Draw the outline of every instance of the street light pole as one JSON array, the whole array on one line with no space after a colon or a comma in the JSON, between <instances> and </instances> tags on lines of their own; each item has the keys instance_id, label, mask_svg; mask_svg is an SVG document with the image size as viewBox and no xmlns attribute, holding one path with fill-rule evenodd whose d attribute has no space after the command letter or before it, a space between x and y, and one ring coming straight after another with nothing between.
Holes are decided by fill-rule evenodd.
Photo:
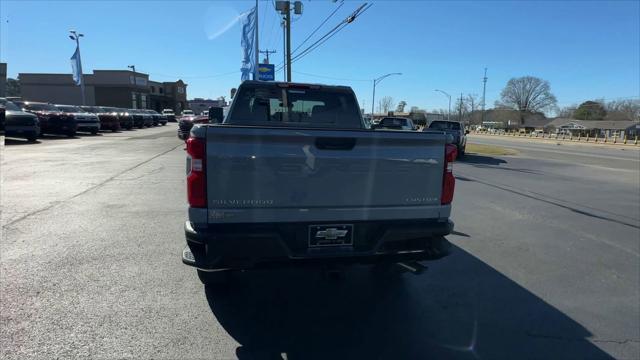
<instances>
[{"instance_id":1,"label":"street light pole","mask_svg":"<svg viewBox=\"0 0 640 360\"><path fill-rule=\"evenodd\" d=\"M447 120L448 121L450 120L451 108L451 95L447 93L444 91L437 89L436 89L433 91L440 92L446 96L447 96L449 100L449 104Z\"/></svg>"},{"instance_id":2,"label":"street light pole","mask_svg":"<svg viewBox=\"0 0 640 360\"><path fill-rule=\"evenodd\" d=\"M80 54L80 51L79 38L85 36L82 34L78 34L75 30L71 30L69 31L72 35L69 36L71 39L76 41L78 52L78 56L81 60ZM80 81L81 94L82 104L83 106L86 105L85 94L85 86L82 71L80 68L80 77L79 75Z\"/></svg>"},{"instance_id":3,"label":"street light pole","mask_svg":"<svg viewBox=\"0 0 640 360\"><path fill-rule=\"evenodd\" d=\"M372 106L372 110L371 115L373 120L375 101L375 95L376 85L382 81L384 79L390 76L397 75L402 75L402 73L391 73L384 75L373 80L373 87Z\"/></svg>"}]
</instances>

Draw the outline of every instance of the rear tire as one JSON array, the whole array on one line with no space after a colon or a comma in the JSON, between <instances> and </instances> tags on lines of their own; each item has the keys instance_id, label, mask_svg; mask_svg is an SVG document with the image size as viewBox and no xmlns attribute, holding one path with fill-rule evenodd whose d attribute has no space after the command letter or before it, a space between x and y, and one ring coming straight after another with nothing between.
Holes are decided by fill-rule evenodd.
<instances>
[{"instance_id":1,"label":"rear tire","mask_svg":"<svg viewBox=\"0 0 640 360\"><path fill-rule=\"evenodd\" d=\"M70 131L72 132L68 132L66 135L71 138L75 137L77 133L75 132L77 131Z\"/></svg>"},{"instance_id":2,"label":"rear tire","mask_svg":"<svg viewBox=\"0 0 640 360\"><path fill-rule=\"evenodd\" d=\"M216 271L212 272L204 271L198 269L197 273L200 280L205 286L223 286L229 283L230 271L228 270Z\"/></svg>"},{"instance_id":3,"label":"rear tire","mask_svg":"<svg viewBox=\"0 0 640 360\"><path fill-rule=\"evenodd\" d=\"M31 135L26 138L27 141L33 143L37 141L38 136L36 135Z\"/></svg>"},{"instance_id":4,"label":"rear tire","mask_svg":"<svg viewBox=\"0 0 640 360\"><path fill-rule=\"evenodd\" d=\"M96 130L92 130L91 133L93 135L97 135L99 130L95 129Z\"/></svg>"}]
</instances>

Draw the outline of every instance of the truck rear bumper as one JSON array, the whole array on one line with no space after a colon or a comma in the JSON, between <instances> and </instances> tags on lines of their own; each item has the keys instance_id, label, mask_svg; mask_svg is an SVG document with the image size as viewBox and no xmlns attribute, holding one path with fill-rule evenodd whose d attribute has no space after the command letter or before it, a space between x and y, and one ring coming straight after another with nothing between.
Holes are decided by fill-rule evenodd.
<instances>
[{"instance_id":1,"label":"truck rear bumper","mask_svg":"<svg viewBox=\"0 0 640 360\"><path fill-rule=\"evenodd\" d=\"M273 224L236 224L216 225L203 229L195 229L189 221L185 223L185 235L187 243L182 255L183 263L203 270L244 269L264 267L275 267L295 265L337 263L345 264L362 263L374 263L386 261L431 260L447 256L452 245L443 237L453 231L453 223L449 220L403 220L382 222L353 222L354 227L353 244L349 246L310 247L308 243L308 227L317 224L299 223Z\"/></svg>"}]
</instances>

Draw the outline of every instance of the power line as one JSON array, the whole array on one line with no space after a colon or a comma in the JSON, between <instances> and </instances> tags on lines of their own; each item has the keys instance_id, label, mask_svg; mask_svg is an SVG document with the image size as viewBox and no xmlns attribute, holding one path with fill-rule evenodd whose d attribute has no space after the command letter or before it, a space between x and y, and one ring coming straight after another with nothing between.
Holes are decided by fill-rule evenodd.
<instances>
[{"instance_id":1,"label":"power line","mask_svg":"<svg viewBox=\"0 0 640 360\"><path fill-rule=\"evenodd\" d=\"M321 28L344 4L344 2L341 2L336 9L332 12L308 35L292 52L292 54L296 54L294 53L303 45Z\"/></svg>"},{"instance_id":2,"label":"power line","mask_svg":"<svg viewBox=\"0 0 640 360\"><path fill-rule=\"evenodd\" d=\"M317 48L334 36L349 24L355 20L357 16L361 15L363 13L372 6L365 3L357 9L348 17L341 23L336 27L340 27L332 33L327 37L325 39L321 38L315 43L310 46L301 53L297 55L292 59L292 63L298 60Z\"/></svg>"},{"instance_id":3,"label":"power line","mask_svg":"<svg viewBox=\"0 0 640 360\"><path fill-rule=\"evenodd\" d=\"M370 8L373 5L365 3L359 7L349 16L338 24L328 32L306 48L300 53L291 59L291 63L295 62L308 54L320 46L349 24L353 22L356 18ZM285 66L282 63L278 65L278 72Z\"/></svg>"}]
</instances>

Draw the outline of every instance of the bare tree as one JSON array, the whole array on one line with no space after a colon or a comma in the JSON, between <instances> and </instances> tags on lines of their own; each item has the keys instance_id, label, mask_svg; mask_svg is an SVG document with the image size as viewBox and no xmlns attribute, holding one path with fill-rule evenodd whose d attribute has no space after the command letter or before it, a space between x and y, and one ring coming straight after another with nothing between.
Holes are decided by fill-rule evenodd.
<instances>
[{"instance_id":1,"label":"bare tree","mask_svg":"<svg viewBox=\"0 0 640 360\"><path fill-rule=\"evenodd\" d=\"M575 103L574 105L561 107L556 112L556 116L562 118L573 118L574 113L578 107Z\"/></svg>"},{"instance_id":2,"label":"bare tree","mask_svg":"<svg viewBox=\"0 0 640 360\"><path fill-rule=\"evenodd\" d=\"M470 111L471 112L475 111L478 106L479 108L480 103L477 98L478 98L478 95L476 94L467 94L467 98L466 101L467 101L469 105Z\"/></svg>"},{"instance_id":3,"label":"bare tree","mask_svg":"<svg viewBox=\"0 0 640 360\"><path fill-rule=\"evenodd\" d=\"M557 102L556 98L551 92L549 82L533 76L523 76L525 77L514 78L510 79L501 93L501 100L496 102L496 106L502 106L515 109L521 112L521 124L523 120L525 112L535 112L547 110L554 108Z\"/></svg>"},{"instance_id":4,"label":"bare tree","mask_svg":"<svg viewBox=\"0 0 640 360\"><path fill-rule=\"evenodd\" d=\"M607 113L606 118L608 120L623 120L640 121L640 99L627 99L625 100L611 101L606 104L606 109Z\"/></svg>"},{"instance_id":5,"label":"bare tree","mask_svg":"<svg viewBox=\"0 0 640 360\"><path fill-rule=\"evenodd\" d=\"M410 109L410 112L413 113L417 112L420 109L416 106L412 106Z\"/></svg>"},{"instance_id":6,"label":"bare tree","mask_svg":"<svg viewBox=\"0 0 640 360\"><path fill-rule=\"evenodd\" d=\"M395 112L404 112L404 110L407 104L406 101L403 100L399 102L396 108Z\"/></svg>"},{"instance_id":7,"label":"bare tree","mask_svg":"<svg viewBox=\"0 0 640 360\"><path fill-rule=\"evenodd\" d=\"M386 96L379 100L378 109L380 110L378 111L383 113L384 114L388 113L390 109L394 107L394 102L393 98L389 96Z\"/></svg>"}]
</instances>

